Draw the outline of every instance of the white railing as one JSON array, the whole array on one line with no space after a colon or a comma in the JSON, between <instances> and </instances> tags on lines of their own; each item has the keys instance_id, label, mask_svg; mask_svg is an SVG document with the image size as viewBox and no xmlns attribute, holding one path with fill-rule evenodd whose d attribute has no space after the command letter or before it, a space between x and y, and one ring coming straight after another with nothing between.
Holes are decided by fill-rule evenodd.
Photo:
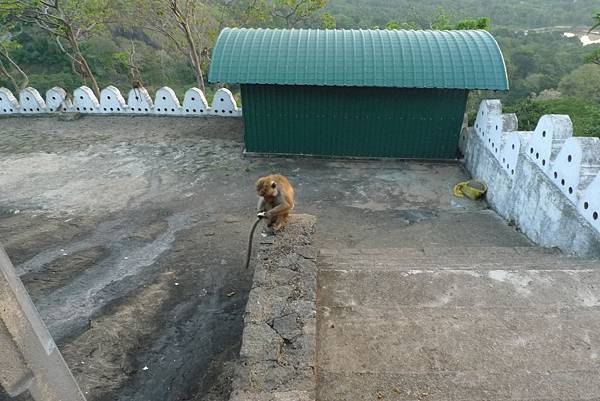
<instances>
[{"instance_id":1,"label":"white railing","mask_svg":"<svg viewBox=\"0 0 600 401\"><path fill-rule=\"evenodd\" d=\"M75 112L89 114L133 114L156 115L191 116L215 116L238 117L242 115L242 109L238 107L232 93L227 89L223 88L216 91L210 107L203 92L197 88L191 88L186 93L181 104L174 91L168 87L163 87L157 90L153 101L147 90L143 87L130 89L126 101L120 90L112 85L102 89L99 100L90 88L82 86L74 90L72 98L69 97L66 91L59 87L55 87L47 91L45 100L35 88L28 87L18 93L18 100L7 88L0 88L0 115L25 114L39 114L65 112Z\"/></svg>"},{"instance_id":2,"label":"white railing","mask_svg":"<svg viewBox=\"0 0 600 401\"><path fill-rule=\"evenodd\" d=\"M546 175L569 201L574 204L578 211L596 230L600 232L600 139L595 137L573 137L573 125L568 115L546 115L540 118L535 130L531 132L518 131L517 117L513 114L502 114L502 106L500 100L486 100L481 103L474 128L475 133L481 140L507 173L511 180L515 180L515 175L520 159L526 157L537 166L542 173Z\"/></svg>"}]
</instances>

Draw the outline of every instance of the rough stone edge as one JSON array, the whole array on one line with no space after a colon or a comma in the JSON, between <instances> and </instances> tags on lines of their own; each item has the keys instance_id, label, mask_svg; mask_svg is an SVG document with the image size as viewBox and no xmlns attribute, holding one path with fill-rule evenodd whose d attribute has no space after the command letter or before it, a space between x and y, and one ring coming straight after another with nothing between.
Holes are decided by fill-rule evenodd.
<instances>
[{"instance_id":1,"label":"rough stone edge","mask_svg":"<svg viewBox=\"0 0 600 401\"><path fill-rule=\"evenodd\" d=\"M291 215L288 227L273 237L260 237L261 243L257 256L254 260L255 269L251 291L245 313L240 359L234 375L230 401L315 401L316 383L315 369L316 347L316 263L317 251L311 242L317 218L309 215Z\"/></svg>"},{"instance_id":2,"label":"rough stone edge","mask_svg":"<svg viewBox=\"0 0 600 401\"><path fill-rule=\"evenodd\" d=\"M600 258L600 236L596 231L580 214L576 207L541 170L521 152L518 157L514 180L501 167L499 163L472 128L465 130L464 151L464 165L473 177L486 183L488 187L487 201L494 210L508 221L515 224L527 237L537 244L544 247L556 247L568 254L591 258Z\"/></svg>"}]
</instances>

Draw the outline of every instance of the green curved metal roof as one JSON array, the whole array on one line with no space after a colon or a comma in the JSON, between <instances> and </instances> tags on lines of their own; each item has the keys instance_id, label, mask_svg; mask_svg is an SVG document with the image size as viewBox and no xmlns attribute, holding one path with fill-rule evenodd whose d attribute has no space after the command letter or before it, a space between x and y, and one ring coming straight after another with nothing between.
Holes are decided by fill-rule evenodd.
<instances>
[{"instance_id":1,"label":"green curved metal roof","mask_svg":"<svg viewBox=\"0 0 600 401\"><path fill-rule=\"evenodd\" d=\"M226 28L220 34L214 49L209 77L210 82L258 84L349 86L508 90L508 81L503 56L496 41L486 30L435 31L431 30L359 30L263 29Z\"/></svg>"}]
</instances>

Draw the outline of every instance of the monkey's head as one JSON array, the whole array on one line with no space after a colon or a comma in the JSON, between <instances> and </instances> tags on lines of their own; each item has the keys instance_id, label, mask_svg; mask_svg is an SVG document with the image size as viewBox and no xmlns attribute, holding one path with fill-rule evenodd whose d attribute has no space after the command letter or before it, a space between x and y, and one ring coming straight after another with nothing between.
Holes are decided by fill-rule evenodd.
<instances>
[{"instance_id":1,"label":"monkey's head","mask_svg":"<svg viewBox=\"0 0 600 401\"><path fill-rule=\"evenodd\" d=\"M277 183L269 177L261 177L256 183L256 189L259 196L267 198L273 198L277 196L278 192Z\"/></svg>"}]
</instances>

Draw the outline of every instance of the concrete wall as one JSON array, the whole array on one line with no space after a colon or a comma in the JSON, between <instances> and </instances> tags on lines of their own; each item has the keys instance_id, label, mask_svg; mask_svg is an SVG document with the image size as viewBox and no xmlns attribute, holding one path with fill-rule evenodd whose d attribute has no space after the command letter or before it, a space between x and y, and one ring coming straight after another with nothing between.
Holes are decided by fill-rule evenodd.
<instances>
[{"instance_id":1,"label":"concrete wall","mask_svg":"<svg viewBox=\"0 0 600 401\"><path fill-rule=\"evenodd\" d=\"M4 250L0 246L0 384L9 396L14 397L27 392L35 401L86 401L84 397L48 331Z\"/></svg>"},{"instance_id":2,"label":"concrete wall","mask_svg":"<svg viewBox=\"0 0 600 401\"><path fill-rule=\"evenodd\" d=\"M589 257L600 257L600 139L572 137L573 130L570 117L561 115L548 115L541 118L535 130L531 132L518 131L518 123L515 114L503 114L500 100L486 100L481 103L474 127L464 129L461 135L461 149L465 157L463 162L473 177L488 184L487 199L492 208L505 218L513 223L533 241L542 246L560 248L563 252Z\"/></svg>"},{"instance_id":3,"label":"concrete wall","mask_svg":"<svg viewBox=\"0 0 600 401\"><path fill-rule=\"evenodd\" d=\"M36 89L29 87L22 90L18 95L18 99L6 88L0 88L0 115L8 115L39 114L63 112L73 112L89 114L134 114L157 115L198 116L211 115L215 116L238 117L242 115L242 110L238 106L231 92L227 89L223 88L215 92L210 108L202 91L197 88L191 88L186 93L181 104L174 91L168 87L159 88L153 99L145 88L134 88L128 91L127 101L118 89L113 86L109 86L102 90L98 99L90 88L83 86L74 90L72 98L61 87L55 87L47 91L44 99Z\"/></svg>"},{"instance_id":4,"label":"concrete wall","mask_svg":"<svg viewBox=\"0 0 600 401\"><path fill-rule=\"evenodd\" d=\"M236 368L231 397L231 401L307 401L315 399L316 379L315 373L316 331L316 262L317 250L311 244L316 218L308 215L292 215L286 229L273 237L261 238L262 242L257 256L253 261L255 268L253 283L245 313L243 337L240 353L241 364Z\"/></svg>"}]
</instances>

